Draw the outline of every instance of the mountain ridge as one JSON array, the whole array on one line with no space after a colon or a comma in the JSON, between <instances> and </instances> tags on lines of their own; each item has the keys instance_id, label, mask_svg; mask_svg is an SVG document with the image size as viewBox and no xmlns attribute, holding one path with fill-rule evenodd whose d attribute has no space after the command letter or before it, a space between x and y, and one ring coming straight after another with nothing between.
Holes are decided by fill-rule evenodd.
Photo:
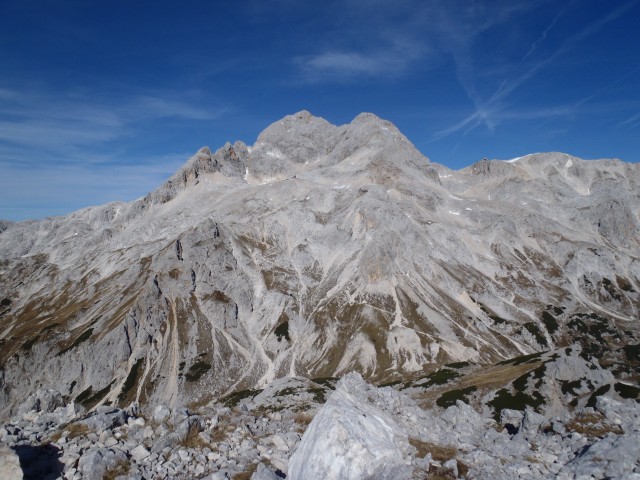
<instances>
[{"instance_id":1,"label":"mountain ridge","mask_svg":"<svg viewBox=\"0 0 640 480\"><path fill-rule=\"evenodd\" d=\"M228 143L213 153L204 146L161 186L136 202L107 204L36 222L10 223L0 235L0 297L10 303L0 312L1 410L6 414L35 389L54 385L66 397L92 407L106 403L166 403L173 406L199 404L241 388L254 388L282 376L332 377L356 369L375 382L409 376L451 361L489 362L563 345L570 337L595 341L577 330L578 321L606 331L605 340L629 331L628 342L638 338L635 319L640 311L639 207L640 167L615 160L585 161L560 153L526 155L511 163L485 159L457 172L427 160L393 125L370 114L361 114L349 124L337 127L304 111L271 124L250 148L241 142Z\"/></svg>"}]
</instances>

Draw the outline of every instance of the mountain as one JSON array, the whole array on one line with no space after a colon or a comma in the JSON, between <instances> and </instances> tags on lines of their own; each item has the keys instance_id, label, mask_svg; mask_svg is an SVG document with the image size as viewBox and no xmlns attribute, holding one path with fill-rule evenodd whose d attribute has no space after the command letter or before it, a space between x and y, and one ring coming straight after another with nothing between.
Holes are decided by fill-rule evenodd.
<instances>
[{"instance_id":1,"label":"mountain","mask_svg":"<svg viewBox=\"0 0 640 480\"><path fill-rule=\"evenodd\" d=\"M614 160L584 160L562 153L533 154L507 161L485 159L457 172L429 161L390 123L370 114L361 114L348 125L336 126L303 111L274 123L261 133L253 146L228 143L214 153L203 147L161 187L132 203L112 203L38 221L0 223L0 417L11 415L22 401L38 389L56 389L65 398L90 408L101 405L157 404L197 406L240 390L260 387L281 376L334 377L355 370L374 383L415 379L450 361L485 364L580 342L585 356L595 356L621 375L637 381L638 369L624 360L621 347L639 343L640 281L640 165Z\"/></svg>"}]
</instances>

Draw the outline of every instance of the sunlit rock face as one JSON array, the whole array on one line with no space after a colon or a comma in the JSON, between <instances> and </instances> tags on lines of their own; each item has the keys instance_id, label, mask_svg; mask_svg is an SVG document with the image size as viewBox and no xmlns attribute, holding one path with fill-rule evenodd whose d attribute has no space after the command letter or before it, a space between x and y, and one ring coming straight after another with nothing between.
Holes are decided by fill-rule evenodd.
<instances>
[{"instance_id":1,"label":"sunlit rock face","mask_svg":"<svg viewBox=\"0 0 640 480\"><path fill-rule=\"evenodd\" d=\"M487 363L579 342L585 351L613 362L622 344L637 344L640 303L639 166L615 160L586 161L561 153L533 154L509 161L484 160L457 172L429 161L391 124L371 114L361 114L348 125L335 126L304 111L270 125L251 148L238 141L213 152L204 147L159 189L136 201L88 208L62 217L0 225L0 415L7 416L36 390L56 389L64 399L92 408L107 403L123 407L132 403L197 406L234 391L262 386L281 376L328 377L356 370L370 381L382 382L408 378L449 362Z\"/></svg>"}]
</instances>

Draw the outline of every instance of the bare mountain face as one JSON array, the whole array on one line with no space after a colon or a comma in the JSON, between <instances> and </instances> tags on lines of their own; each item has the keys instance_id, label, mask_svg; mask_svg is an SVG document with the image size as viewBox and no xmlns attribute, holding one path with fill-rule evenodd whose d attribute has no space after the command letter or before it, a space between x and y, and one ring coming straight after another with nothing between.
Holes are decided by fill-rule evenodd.
<instances>
[{"instance_id":1,"label":"bare mountain face","mask_svg":"<svg viewBox=\"0 0 640 480\"><path fill-rule=\"evenodd\" d=\"M615 160L584 161L562 153L534 154L510 161L484 160L457 172L430 162L391 124L370 114L359 115L349 125L335 126L304 111L270 125L251 147L229 143L214 153L204 147L161 187L140 200L88 208L60 218L0 224L0 417L14 412L17 405L37 389L52 388L84 406L141 404L200 405L235 391L261 386L278 377L296 374L310 378L338 376L355 369L376 383L415 378L447 362L469 361L481 364L576 343L627 378L639 374L620 358L621 346L638 343L640 302L640 166Z\"/></svg>"}]
</instances>

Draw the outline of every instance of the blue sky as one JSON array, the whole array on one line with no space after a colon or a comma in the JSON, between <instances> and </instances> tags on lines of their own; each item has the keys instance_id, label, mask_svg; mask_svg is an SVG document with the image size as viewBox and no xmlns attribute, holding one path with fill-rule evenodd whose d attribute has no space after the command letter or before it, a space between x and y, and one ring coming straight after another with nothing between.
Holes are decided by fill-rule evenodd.
<instances>
[{"instance_id":1,"label":"blue sky","mask_svg":"<svg viewBox=\"0 0 640 480\"><path fill-rule=\"evenodd\" d=\"M640 0L605 2L598 0L553 1L373 0L244 0L228 1L4 0L0 2L0 218L17 220L55 215L113 200L132 200L155 188L203 144L216 149L228 141L242 140L250 145L268 124L303 108L336 124L346 123L359 113L367 110L393 122L431 160L458 169L485 157L506 159L538 151L562 151L586 158L616 157L631 162L640 161Z\"/></svg>"}]
</instances>

